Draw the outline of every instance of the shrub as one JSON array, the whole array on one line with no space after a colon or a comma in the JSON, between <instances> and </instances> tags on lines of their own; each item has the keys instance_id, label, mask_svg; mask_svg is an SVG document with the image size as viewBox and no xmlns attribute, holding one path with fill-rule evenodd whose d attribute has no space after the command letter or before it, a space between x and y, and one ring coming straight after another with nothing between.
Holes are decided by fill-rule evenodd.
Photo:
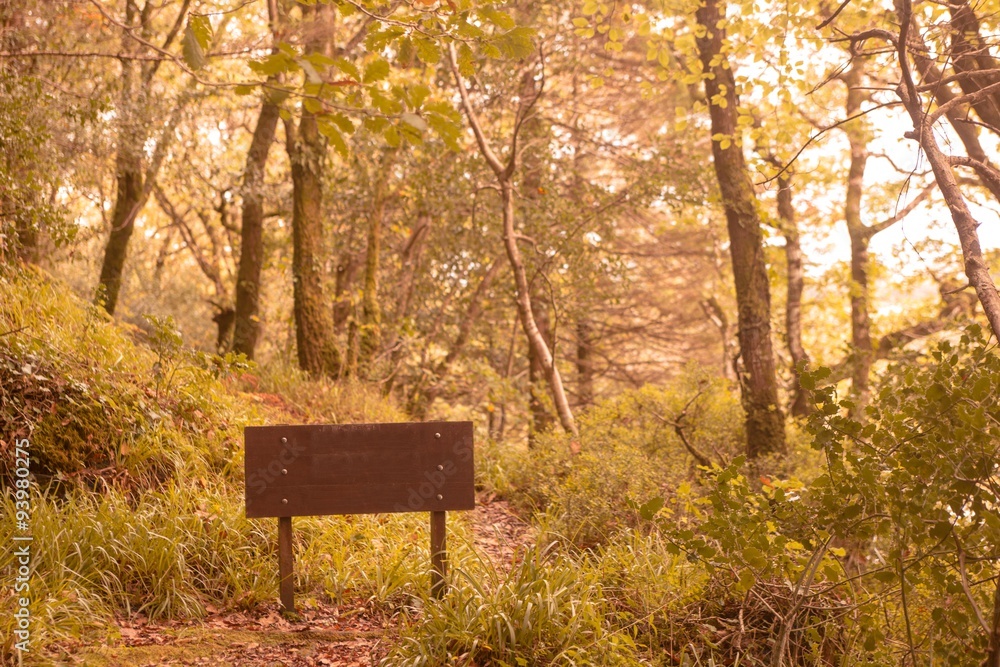
<instances>
[{"instance_id":1,"label":"shrub","mask_svg":"<svg viewBox=\"0 0 1000 667\"><path fill-rule=\"evenodd\" d=\"M644 387L599 404L579 417L579 442L558 431L543 435L532 450L505 450L494 445L486 450L484 467L492 476L484 482L489 488L503 492L522 508L544 515L544 528L583 548L604 543L619 530L642 526L636 503L654 496L669 496L682 483L695 479L697 462L678 432L683 433L689 447L711 459L726 462L742 448L742 408L726 381L712 378L705 372L691 366L685 375L669 387Z\"/></svg>"}]
</instances>

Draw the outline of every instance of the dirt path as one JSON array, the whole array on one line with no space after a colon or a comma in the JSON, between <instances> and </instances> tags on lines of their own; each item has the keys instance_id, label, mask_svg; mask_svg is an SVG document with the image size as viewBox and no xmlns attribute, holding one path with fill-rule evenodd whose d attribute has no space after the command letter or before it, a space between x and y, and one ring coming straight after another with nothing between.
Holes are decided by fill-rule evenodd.
<instances>
[{"instance_id":1,"label":"dirt path","mask_svg":"<svg viewBox=\"0 0 1000 667\"><path fill-rule=\"evenodd\" d=\"M61 646L51 659L39 664L135 667L149 665L236 665L248 667L375 667L390 649L398 633L398 622L371 614L367 610L321 603L300 610L300 621L292 622L283 618L276 603L269 603L249 612L225 612L209 607L207 617L197 621L176 621L151 624L141 617L120 620L118 625L121 638L107 646ZM465 518L472 523L475 551L501 569L510 569L518 548L532 542L531 527L512 513L506 502L483 499Z\"/></svg>"}]
</instances>

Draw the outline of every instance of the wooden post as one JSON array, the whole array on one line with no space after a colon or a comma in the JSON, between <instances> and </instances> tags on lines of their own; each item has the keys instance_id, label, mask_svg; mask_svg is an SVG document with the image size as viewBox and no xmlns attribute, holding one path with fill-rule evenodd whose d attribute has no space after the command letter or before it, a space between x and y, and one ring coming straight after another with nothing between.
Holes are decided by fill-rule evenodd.
<instances>
[{"instance_id":1,"label":"wooden post","mask_svg":"<svg viewBox=\"0 0 1000 667\"><path fill-rule=\"evenodd\" d=\"M295 612L294 599L294 558L292 542L292 517L278 517L278 550L279 564L280 598L285 612Z\"/></svg>"},{"instance_id":2,"label":"wooden post","mask_svg":"<svg viewBox=\"0 0 1000 667\"><path fill-rule=\"evenodd\" d=\"M431 574L431 593L434 598L440 599L444 595L446 588L445 579L447 572L446 531L446 511L432 511L430 524L431 561L432 565Z\"/></svg>"}]
</instances>

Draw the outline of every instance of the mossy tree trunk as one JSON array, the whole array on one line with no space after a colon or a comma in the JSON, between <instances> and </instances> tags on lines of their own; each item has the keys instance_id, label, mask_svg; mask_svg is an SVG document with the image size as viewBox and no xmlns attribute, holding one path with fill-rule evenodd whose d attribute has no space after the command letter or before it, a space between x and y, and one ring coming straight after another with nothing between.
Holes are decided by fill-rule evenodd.
<instances>
[{"instance_id":1,"label":"mossy tree trunk","mask_svg":"<svg viewBox=\"0 0 1000 667\"><path fill-rule=\"evenodd\" d=\"M373 363L380 351L382 343L382 314L379 302L379 276L381 256L381 239L385 213L388 172L392 167L395 151L389 151L383 157L375 175L375 184L368 224L367 246L361 308L361 322L359 335L358 370L360 377L369 379Z\"/></svg>"},{"instance_id":2,"label":"mossy tree trunk","mask_svg":"<svg viewBox=\"0 0 1000 667\"><path fill-rule=\"evenodd\" d=\"M291 167L293 186L292 234L293 238L293 306L299 367L314 376L336 376L340 373L341 360L333 334L331 305L325 295L324 262L325 239L323 213L323 180L326 157L326 142L319 132L316 115L303 105L297 125L291 120L285 122L287 151ZM306 53L321 53L327 50L329 31L320 26L328 17L330 7L324 5L310 6L302 5L304 19L312 18L316 25L310 27L306 41Z\"/></svg>"}]
</instances>

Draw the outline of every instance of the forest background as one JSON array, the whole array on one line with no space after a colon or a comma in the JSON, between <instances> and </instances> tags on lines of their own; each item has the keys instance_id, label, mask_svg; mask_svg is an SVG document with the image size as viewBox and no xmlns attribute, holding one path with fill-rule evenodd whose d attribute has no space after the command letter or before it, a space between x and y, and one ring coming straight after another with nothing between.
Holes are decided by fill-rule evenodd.
<instances>
[{"instance_id":1,"label":"forest background","mask_svg":"<svg viewBox=\"0 0 1000 667\"><path fill-rule=\"evenodd\" d=\"M472 419L483 447L476 478L482 499L509 501L536 533L512 568L479 570L469 549L469 584L443 603L424 599L418 574L390 544L424 529L410 516L363 524L310 522L300 540L306 566L334 553L350 561L323 575L300 574L301 589L393 619L389 664L563 664L703 664L724 659L759 664L1000 664L1000 522L996 518L1000 298L993 280L998 262L1000 63L994 56L1000 9L987 2L720 2L575 3L455 1L10 0L0 8L0 362L5 486L13 491L14 442L31 438L36 530L59 546L31 566L45 593L31 601L49 654L72 656L131 617L196 619L216 608L261 611L273 595L273 547L266 525L242 518L241 426L259 423ZM10 493L2 530L13 536L18 508ZM341 542L351 534L368 550L351 558ZM538 594L538 612L517 603ZM164 542L142 543L152 529Z\"/></svg>"}]
</instances>

